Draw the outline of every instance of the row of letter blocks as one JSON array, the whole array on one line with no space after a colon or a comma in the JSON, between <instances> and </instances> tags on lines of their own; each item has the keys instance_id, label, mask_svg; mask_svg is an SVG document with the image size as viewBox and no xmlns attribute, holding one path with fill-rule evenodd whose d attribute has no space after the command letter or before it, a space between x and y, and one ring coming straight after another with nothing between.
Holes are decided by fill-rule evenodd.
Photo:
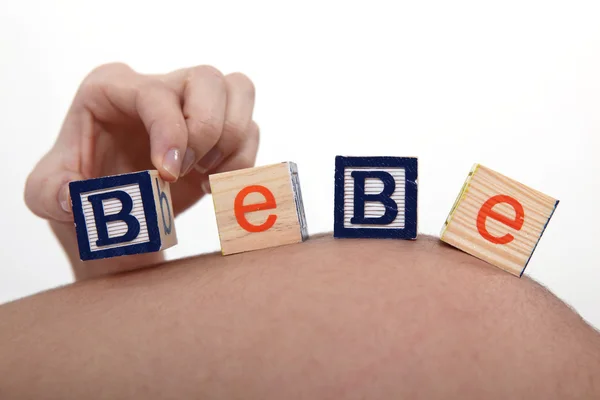
<instances>
[{"instance_id":1,"label":"row of letter blocks","mask_svg":"<svg viewBox=\"0 0 600 400\"><path fill-rule=\"evenodd\" d=\"M441 240L517 276L521 276L557 205L558 201L480 165L474 165L443 227ZM87 260L164 250L177 243L169 184L160 179L156 171L144 171L135 173L74 182L69 185L81 259ZM297 168L294 163L289 162L216 174L209 176L222 252L226 255L305 241L308 235ZM408 157L345 157L337 156L335 167L334 237L339 238L372 238L417 239L418 159Z\"/></svg>"}]
</instances>

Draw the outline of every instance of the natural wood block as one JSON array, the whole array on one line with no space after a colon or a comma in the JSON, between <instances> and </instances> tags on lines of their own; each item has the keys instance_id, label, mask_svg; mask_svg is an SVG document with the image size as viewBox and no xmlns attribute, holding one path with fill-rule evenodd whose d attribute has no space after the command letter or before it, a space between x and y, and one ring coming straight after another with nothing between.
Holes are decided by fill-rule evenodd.
<instances>
[{"instance_id":1,"label":"natural wood block","mask_svg":"<svg viewBox=\"0 0 600 400\"><path fill-rule=\"evenodd\" d=\"M415 239L417 235L417 195L418 159L406 157L350 157L336 156L335 188L334 237L339 238L384 238Z\"/></svg>"},{"instance_id":2,"label":"natural wood block","mask_svg":"<svg viewBox=\"0 0 600 400\"><path fill-rule=\"evenodd\" d=\"M175 245L177 241L174 223L174 217L169 184L160 178L158 171L151 170L133 173L72 182L69 185L72 206L81 260L88 260L159 251Z\"/></svg>"},{"instance_id":3,"label":"natural wood block","mask_svg":"<svg viewBox=\"0 0 600 400\"><path fill-rule=\"evenodd\" d=\"M288 162L233 171L209 176L223 256L225 255L300 242L307 238L307 230L296 163Z\"/></svg>"},{"instance_id":4,"label":"natural wood block","mask_svg":"<svg viewBox=\"0 0 600 400\"><path fill-rule=\"evenodd\" d=\"M557 206L559 201L476 163L471 171L446 221L441 234L441 240L474 256L490 263L517 276L522 275L539 241Z\"/></svg>"}]
</instances>

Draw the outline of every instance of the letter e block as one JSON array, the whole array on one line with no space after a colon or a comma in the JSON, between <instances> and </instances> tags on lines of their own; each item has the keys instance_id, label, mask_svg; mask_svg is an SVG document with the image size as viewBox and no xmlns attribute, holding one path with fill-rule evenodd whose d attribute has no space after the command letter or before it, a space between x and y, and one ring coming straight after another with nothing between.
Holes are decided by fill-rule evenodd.
<instances>
[{"instance_id":1,"label":"letter e block","mask_svg":"<svg viewBox=\"0 0 600 400\"><path fill-rule=\"evenodd\" d=\"M222 254L225 255L300 242L307 238L307 230L296 164L289 162L245 169L211 175L209 177L222 250Z\"/></svg>"},{"instance_id":2,"label":"letter e block","mask_svg":"<svg viewBox=\"0 0 600 400\"><path fill-rule=\"evenodd\" d=\"M338 238L382 238L415 239L417 235L417 193L418 159L405 157L348 157L336 156L335 187L334 236Z\"/></svg>"},{"instance_id":3,"label":"letter e block","mask_svg":"<svg viewBox=\"0 0 600 400\"><path fill-rule=\"evenodd\" d=\"M523 273L539 241L557 206L559 201L539 192L483 166L476 164L471 171L446 221L441 234L441 240L491 264L520 277Z\"/></svg>"},{"instance_id":4,"label":"letter e block","mask_svg":"<svg viewBox=\"0 0 600 400\"><path fill-rule=\"evenodd\" d=\"M92 260L118 256L160 251L172 246L177 243L169 184L159 177L158 171L151 170L133 173L72 182L69 185L72 206L81 260Z\"/></svg>"}]
</instances>

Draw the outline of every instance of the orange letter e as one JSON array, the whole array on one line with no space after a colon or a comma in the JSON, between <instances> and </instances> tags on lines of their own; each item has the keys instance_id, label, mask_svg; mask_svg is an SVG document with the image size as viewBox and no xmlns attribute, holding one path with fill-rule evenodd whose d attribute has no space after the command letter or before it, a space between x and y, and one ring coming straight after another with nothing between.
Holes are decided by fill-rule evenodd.
<instances>
[{"instance_id":1,"label":"orange letter e","mask_svg":"<svg viewBox=\"0 0 600 400\"><path fill-rule=\"evenodd\" d=\"M252 185L242 189L237 195L234 202L234 211L236 219L239 225L248 232L262 232L271 228L277 220L277 215L270 214L265 222L259 225L253 225L246 219L245 214L251 212L276 208L276 201L271 191L264 186L256 185ZM261 193L265 198L265 202L256 204L244 205L244 200L247 195L254 192Z\"/></svg>"},{"instance_id":2,"label":"orange letter e","mask_svg":"<svg viewBox=\"0 0 600 400\"><path fill-rule=\"evenodd\" d=\"M489 217L494 219L516 230L520 230L522 228L524 221L524 210L522 205L515 199L506 195L496 195L487 200L483 205L480 210L477 217L477 228L481 236L492 243L499 244L506 244L511 242L515 238L510 234L506 234L500 237L493 236L488 231L486 227L486 219ZM509 218L494 211L491 209L499 203L507 203L513 207L516 215L514 220Z\"/></svg>"}]
</instances>

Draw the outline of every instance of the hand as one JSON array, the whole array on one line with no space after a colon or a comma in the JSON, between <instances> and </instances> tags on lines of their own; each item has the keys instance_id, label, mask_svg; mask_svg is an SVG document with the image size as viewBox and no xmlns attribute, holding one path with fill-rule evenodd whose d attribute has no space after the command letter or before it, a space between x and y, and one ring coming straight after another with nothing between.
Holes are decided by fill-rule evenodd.
<instances>
[{"instance_id":1,"label":"hand","mask_svg":"<svg viewBox=\"0 0 600 400\"><path fill-rule=\"evenodd\" d=\"M213 67L203 66L179 70L165 75L143 75L122 64L109 64L96 69L83 81L69 110L55 145L41 160L29 176L25 190L25 200L29 208L38 216L48 219L75 266L78 260L68 188L70 181L131 172L148 169L157 169L163 179L174 183L171 188L174 210L176 215L195 203L209 191L208 174L249 167L254 164L258 146L259 130L252 118L254 103L254 85L244 74L236 73L225 76ZM128 265L161 261L155 256L151 257L131 256L126 258Z\"/></svg>"}]
</instances>

